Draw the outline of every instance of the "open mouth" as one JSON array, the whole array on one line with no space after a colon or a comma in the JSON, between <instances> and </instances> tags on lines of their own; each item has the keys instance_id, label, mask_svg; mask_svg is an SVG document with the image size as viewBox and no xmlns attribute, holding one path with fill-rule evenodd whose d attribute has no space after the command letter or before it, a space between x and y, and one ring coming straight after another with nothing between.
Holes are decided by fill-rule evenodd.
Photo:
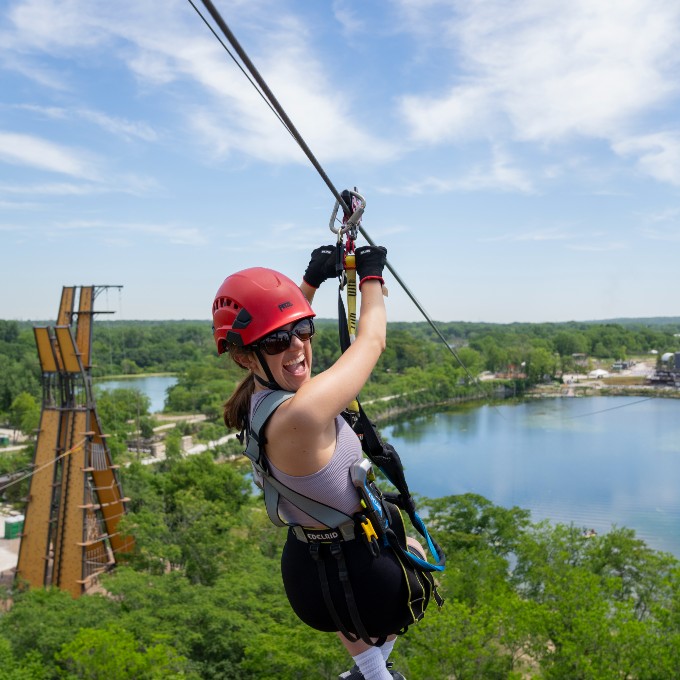
<instances>
[{"instance_id":1,"label":"open mouth","mask_svg":"<svg viewBox=\"0 0 680 680\"><path fill-rule=\"evenodd\" d=\"M299 375L305 372L305 368L306 364L304 355L302 354L290 360L283 363L283 369L288 372L294 375Z\"/></svg>"}]
</instances>

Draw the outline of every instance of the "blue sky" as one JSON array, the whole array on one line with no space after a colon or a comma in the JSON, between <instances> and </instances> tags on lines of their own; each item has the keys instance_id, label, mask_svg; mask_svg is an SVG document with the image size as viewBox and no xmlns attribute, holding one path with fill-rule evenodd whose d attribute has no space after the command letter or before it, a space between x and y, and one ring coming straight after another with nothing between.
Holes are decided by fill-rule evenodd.
<instances>
[{"instance_id":1,"label":"blue sky","mask_svg":"<svg viewBox=\"0 0 680 680\"><path fill-rule=\"evenodd\" d=\"M216 0L216 5L339 190L356 185L368 200L363 226L374 240L387 246L389 260L435 321L554 321L680 315L680 4L675 0L447 0L328 1ZM5 0L0 6L0 319L54 319L62 285L121 284L124 292L100 296L98 308L114 310L121 319L208 319L214 293L226 274L248 266L270 266L299 280L313 247L333 240L327 224L335 201L316 171L185 0ZM420 313L388 275L390 320L421 320ZM335 289L328 283L316 298L318 314L335 315Z\"/></svg>"}]
</instances>

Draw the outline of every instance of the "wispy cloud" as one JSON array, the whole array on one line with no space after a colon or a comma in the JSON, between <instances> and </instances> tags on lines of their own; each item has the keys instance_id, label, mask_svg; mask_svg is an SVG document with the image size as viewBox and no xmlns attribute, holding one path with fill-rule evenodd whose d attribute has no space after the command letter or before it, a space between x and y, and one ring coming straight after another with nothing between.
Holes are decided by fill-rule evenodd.
<instances>
[{"instance_id":1,"label":"wispy cloud","mask_svg":"<svg viewBox=\"0 0 680 680\"><path fill-rule=\"evenodd\" d=\"M641 117L677 96L680 34L680 4L642 0L623 3L613 0L599 2L546 0L511 3L511 12L506 0L473 3L400 0L399 4L409 17L408 29L429 35L429 45L438 56L448 51L451 62L451 84L444 91L414 93L401 97L401 112L414 140L430 144L474 138L502 138L543 143L576 138L608 140L615 147L625 143L632 127L645 124ZM641 156L639 167L661 181L676 182L679 175L668 136L662 142L665 151Z\"/></svg>"},{"instance_id":2,"label":"wispy cloud","mask_svg":"<svg viewBox=\"0 0 680 680\"><path fill-rule=\"evenodd\" d=\"M660 229L644 229L642 233L644 237L650 240L676 243L680 242L680 224L674 228Z\"/></svg>"},{"instance_id":3,"label":"wispy cloud","mask_svg":"<svg viewBox=\"0 0 680 680\"><path fill-rule=\"evenodd\" d=\"M559 241L563 241L576 238L575 236L559 228L547 228L543 229L538 229L514 233L508 233L497 236L483 237L477 240L481 242L526 242Z\"/></svg>"},{"instance_id":4,"label":"wispy cloud","mask_svg":"<svg viewBox=\"0 0 680 680\"><path fill-rule=\"evenodd\" d=\"M0 184L0 194L11 195L52 196L81 196L102 193L107 190L100 185L87 183L81 184L63 182L59 183L29 184L22 185L10 184Z\"/></svg>"},{"instance_id":5,"label":"wispy cloud","mask_svg":"<svg viewBox=\"0 0 680 680\"><path fill-rule=\"evenodd\" d=\"M0 161L13 164L32 167L36 169L63 174L86 179L97 179L99 173L96 168L96 164L89 153L64 146L36 136L7 132L0 132Z\"/></svg>"},{"instance_id":6,"label":"wispy cloud","mask_svg":"<svg viewBox=\"0 0 680 680\"><path fill-rule=\"evenodd\" d=\"M409 183L399 187L381 188L382 193L407 195L440 194L454 192L497 191L511 191L529 194L535 191L532 181L526 172L513 161L507 153L496 148L492 150L492 158L487 165L479 164L454 177L443 177L429 176Z\"/></svg>"},{"instance_id":7,"label":"wispy cloud","mask_svg":"<svg viewBox=\"0 0 680 680\"><path fill-rule=\"evenodd\" d=\"M207 241L206 236L196 227L186 227L170 223L121 222L94 219L92 220L70 220L56 223L53 228L57 231L66 232L70 231L89 232L104 235L108 242L113 242L117 237L122 238L121 243L130 244L123 237L128 234L134 235L136 239L146 236L160 239L165 243L194 246L205 245Z\"/></svg>"},{"instance_id":8,"label":"wispy cloud","mask_svg":"<svg viewBox=\"0 0 680 680\"><path fill-rule=\"evenodd\" d=\"M490 243L533 243L538 244L545 243L554 247L554 243L560 243L560 247L570 251L589 253L603 253L623 250L629 247L624 241L612 241L605 232L594 232L589 234L562 227L546 227L546 228L504 233L499 235L479 238L479 242Z\"/></svg>"},{"instance_id":9,"label":"wispy cloud","mask_svg":"<svg viewBox=\"0 0 680 680\"><path fill-rule=\"evenodd\" d=\"M186 3L175 0L164 2L161 22L157 3L122 0L114 5L83 0L25 0L10 12L12 30L7 33L7 49L37 54L68 55L75 50L108 49L145 88L157 88L178 82L184 83L182 95L173 94L176 113L187 121L188 129L201 138L206 148L218 156L238 152L272 163L306 162L304 155L199 19L188 14ZM259 17L258 31L247 31L251 57L309 145L324 161L353 160L360 148L363 162L386 161L400 152L398 146L365 129L352 112L352 94L338 91L338 81L329 78L313 45L313 34L303 20L288 13L277 3L263 2L231 6L231 15L237 21L245 11L251 23ZM119 132L121 121L100 118L92 122L116 126Z\"/></svg>"},{"instance_id":10,"label":"wispy cloud","mask_svg":"<svg viewBox=\"0 0 680 680\"><path fill-rule=\"evenodd\" d=\"M603 243L588 243L570 244L565 247L570 250L575 251L597 253L602 253L618 251L628 249L629 246L623 242L610 241Z\"/></svg>"},{"instance_id":11,"label":"wispy cloud","mask_svg":"<svg viewBox=\"0 0 680 680\"><path fill-rule=\"evenodd\" d=\"M614 143L613 147L616 152L623 156L632 156L637 158L637 164L642 171L658 180L669 183L676 186L680 186L680 131L676 132L662 132L626 138Z\"/></svg>"},{"instance_id":12,"label":"wispy cloud","mask_svg":"<svg viewBox=\"0 0 680 680\"><path fill-rule=\"evenodd\" d=\"M362 8L347 0L333 0L332 7L334 17L341 27L344 35L348 38L351 39L364 32L367 27L366 21L362 12Z\"/></svg>"},{"instance_id":13,"label":"wispy cloud","mask_svg":"<svg viewBox=\"0 0 680 680\"><path fill-rule=\"evenodd\" d=\"M59 92L66 92L71 89L71 85L63 73L58 73L53 69L40 64L34 64L30 57L23 54L15 53L3 53L0 49L0 66L6 70L15 72L45 88ZM7 37L7 33L0 32L0 45Z\"/></svg>"},{"instance_id":14,"label":"wispy cloud","mask_svg":"<svg viewBox=\"0 0 680 680\"><path fill-rule=\"evenodd\" d=\"M42 106L30 104L17 104L14 108L35 113L51 119L70 120L84 120L94 124L115 136L130 140L135 139L146 141L155 141L158 137L157 133L151 126L144 122L135 122L120 118L113 117L102 112L90 109L78 108L69 108L50 106Z\"/></svg>"}]
</instances>

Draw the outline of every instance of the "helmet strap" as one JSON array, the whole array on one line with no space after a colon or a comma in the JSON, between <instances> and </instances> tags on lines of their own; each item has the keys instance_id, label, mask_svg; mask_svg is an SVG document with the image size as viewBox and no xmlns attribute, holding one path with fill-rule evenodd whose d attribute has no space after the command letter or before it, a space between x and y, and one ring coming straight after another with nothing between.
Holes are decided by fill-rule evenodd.
<instances>
[{"instance_id":1,"label":"helmet strap","mask_svg":"<svg viewBox=\"0 0 680 680\"><path fill-rule=\"evenodd\" d=\"M253 373L255 380L267 389L276 390L281 390L281 387L277 384L271 371L262 353L259 348L255 347L254 352L269 381L266 381L255 373Z\"/></svg>"}]
</instances>

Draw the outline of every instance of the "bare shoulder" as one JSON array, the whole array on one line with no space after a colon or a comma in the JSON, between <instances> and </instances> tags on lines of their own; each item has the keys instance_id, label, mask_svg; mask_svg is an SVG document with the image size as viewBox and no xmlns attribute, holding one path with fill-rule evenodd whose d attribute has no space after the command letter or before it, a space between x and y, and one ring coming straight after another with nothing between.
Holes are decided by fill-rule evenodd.
<instances>
[{"instance_id":1,"label":"bare shoulder","mask_svg":"<svg viewBox=\"0 0 680 680\"><path fill-rule=\"evenodd\" d=\"M292 475L305 475L312 474L326 465L330 460L335 449L336 437L335 418L322 421L311 412L307 400L296 401L296 395L281 405L272 417L266 427L266 453L271 462L284 473Z\"/></svg>"}]
</instances>

